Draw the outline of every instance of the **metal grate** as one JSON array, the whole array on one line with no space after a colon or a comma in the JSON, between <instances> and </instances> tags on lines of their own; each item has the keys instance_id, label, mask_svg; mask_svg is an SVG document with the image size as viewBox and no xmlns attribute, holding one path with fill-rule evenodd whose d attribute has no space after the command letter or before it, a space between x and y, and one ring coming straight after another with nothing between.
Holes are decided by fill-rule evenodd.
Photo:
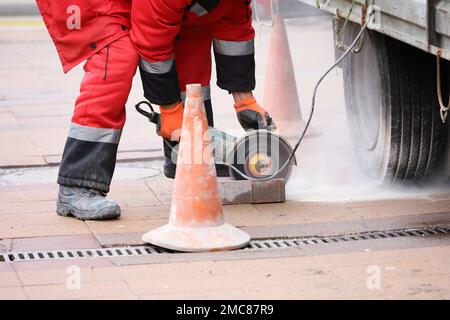
<instances>
[{"instance_id":1,"label":"metal grate","mask_svg":"<svg viewBox=\"0 0 450 320\"><path fill-rule=\"evenodd\" d=\"M287 239L278 239L256 240L252 241L247 249L254 250L281 249L284 248L292 248L317 244L330 244L342 242L360 241L406 237L427 237L437 235L441 235L450 234L450 226L437 226L433 227L430 227L384 231L366 232L350 234L318 237L310 237Z\"/></svg>"},{"instance_id":2,"label":"metal grate","mask_svg":"<svg viewBox=\"0 0 450 320\"><path fill-rule=\"evenodd\" d=\"M85 249L64 250L46 251L24 252L18 252L0 253L0 262L28 261L51 260L65 259L88 258L111 257L122 257L133 256L152 255L164 253L171 253L173 252L158 247L148 246L136 246L132 247L119 247L107 248Z\"/></svg>"},{"instance_id":3,"label":"metal grate","mask_svg":"<svg viewBox=\"0 0 450 320\"><path fill-rule=\"evenodd\" d=\"M322 244L322 245L331 244L342 242L361 241L406 237L426 237L440 235L450 234L450 226L437 226L430 227L384 231L369 232L319 237L310 237L283 239L252 240L250 245L241 250L270 250L296 248L304 246ZM147 246L115 247L109 248L83 249L45 251L21 252L16 252L0 253L0 262L40 261L45 260L54 260L84 258L113 257L119 257L142 256L164 254L172 254L176 252L149 245Z\"/></svg>"}]
</instances>

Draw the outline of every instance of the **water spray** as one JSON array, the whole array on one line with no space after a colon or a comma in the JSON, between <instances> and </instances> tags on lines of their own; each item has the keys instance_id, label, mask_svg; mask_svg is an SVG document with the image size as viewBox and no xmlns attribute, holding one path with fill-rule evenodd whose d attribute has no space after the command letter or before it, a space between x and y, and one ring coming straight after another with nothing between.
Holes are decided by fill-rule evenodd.
<instances>
[{"instance_id":1,"label":"water spray","mask_svg":"<svg viewBox=\"0 0 450 320\"><path fill-rule=\"evenodd\" d=\"M370 24L376 11L372 8L368 14L366 21L360 31L351 44L342 55L333 65L328 68L315 84L312 99L310 111L306 124L293 149L286 140L270 130L258 130L249 132L241 138L234 137L214 128L208 129L214 145L214 150L232 150L225 152L215 152L214 158L216 164L223 165L229 168L230 176L237 180L264 181L268 181L277 178L283 178L287 183L292 171L292 166L296 164L296 160L295 155L303 141L310 127L315 112L317 93L320 86L325 78L351 53L352 53ZM150 122L158 125L160 120L159 114L155 112L151 104L146 101L142 101L136 107L137 111L149 119ZM169 141L164 139L166 144L177 154L177 148L170 145ZM144 104L152 110L149 112L140 107ZM274 144L276 146L275 151L273 149ZM240 159L244 161L237 161Z\"/></svg>"}]
</instances>

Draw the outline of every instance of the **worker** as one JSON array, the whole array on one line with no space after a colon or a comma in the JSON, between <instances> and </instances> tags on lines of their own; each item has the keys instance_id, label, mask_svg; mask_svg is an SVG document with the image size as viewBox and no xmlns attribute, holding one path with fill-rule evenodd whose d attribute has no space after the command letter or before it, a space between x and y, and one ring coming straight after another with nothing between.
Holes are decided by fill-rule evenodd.
<instances>
[{"instance_id":1,"label":"worker","mask_svg":"<svg viewBox=\"0 0 450 320\"><path fill-rule=\"evenodd\" d=\"M36 0L45 23L56 47L65 73L84 61L84 77L81 84L80 93L75 104L75 108L58 175L59 191L57 202L57 213L62 216L72 216L84 220L97 220L117 218L120 216L120 207L114 202L106 198L115 167L118 146L125 120L125 107L139 60L129 36L131 25L131 0Z\"/></svg>"},{"instance_id":2,"label":"worker","mask_svg":"<svg viewBox=\"0 0 450 320\"><path fill-rule=\"evenodd\" d=\"M182 121L186 84L197 83L202 85L204 102L209 125L214 126L210 94L211 64L211 47L213 47L217 72L217 85L233 95L238 120L245 130L258 129L266 129L275 125L269 115L257 102L252 93L255 87L254 30L252 26L252 13L250 0L134 0L132 7L132 23L131 38L140 56L139 67L146 99L151 103L160 106L161 118L159 133L165 140L164 147L165 160L163 173L170 178L175 178L176 165L172 155L172 150L178 142Z\"/></svg>"}]
</instances>

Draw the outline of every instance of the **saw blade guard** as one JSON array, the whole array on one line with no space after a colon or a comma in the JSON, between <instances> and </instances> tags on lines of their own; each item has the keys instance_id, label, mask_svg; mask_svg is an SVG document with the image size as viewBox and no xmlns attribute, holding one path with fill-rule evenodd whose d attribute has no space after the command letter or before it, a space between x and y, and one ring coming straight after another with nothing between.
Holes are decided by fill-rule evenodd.
<instances>
[{"instance_id":1,"label":"saw blade guard","mask_svg":"<svg viewBox=\"0 0 450 320\"><path fill-rule=\"evenodd\" d=\"M293 150L289 143L283 138L274 133L264 130L256 130L248 133L235 141L234 147L228 154L227 159L227 163L231 164L238 170L250 178L258 180L267 178L273 176L274 179L283 178L287 182L291 175L293 167L296 163L295 156L291 162L282 170L280 170L289 158ZM230 167L229 171L232 178L238 180L246 180L240 175Z\"/></svg>"}]
</instances>

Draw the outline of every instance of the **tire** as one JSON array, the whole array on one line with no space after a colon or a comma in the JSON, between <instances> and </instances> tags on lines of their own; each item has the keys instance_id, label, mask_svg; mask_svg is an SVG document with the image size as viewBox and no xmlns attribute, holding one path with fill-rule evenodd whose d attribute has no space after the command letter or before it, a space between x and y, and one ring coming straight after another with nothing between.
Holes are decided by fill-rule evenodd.
<instances>
[{"instance_id":1,"label":"tire","mask_svg":"<svg viewBox=\"0 0 450 320\"><path fill-rule=\"evenodd\" d=\"M418 183L437 178L443 167L447 143L448 125L443 123L440 117L439 107L436 90L436 57L432 55L369 29L365 34L361 52L350 54L343 64L344 86L347 118L355 153L364 171L370 176L384 182L402 184ZM448 97L448 90L450 82L450 69L448 61L442 60L442 87L444 97ZM349 23L344 36L344 44L349 45L362 27L353 23Z\"/></svg>"}]
</instances>

